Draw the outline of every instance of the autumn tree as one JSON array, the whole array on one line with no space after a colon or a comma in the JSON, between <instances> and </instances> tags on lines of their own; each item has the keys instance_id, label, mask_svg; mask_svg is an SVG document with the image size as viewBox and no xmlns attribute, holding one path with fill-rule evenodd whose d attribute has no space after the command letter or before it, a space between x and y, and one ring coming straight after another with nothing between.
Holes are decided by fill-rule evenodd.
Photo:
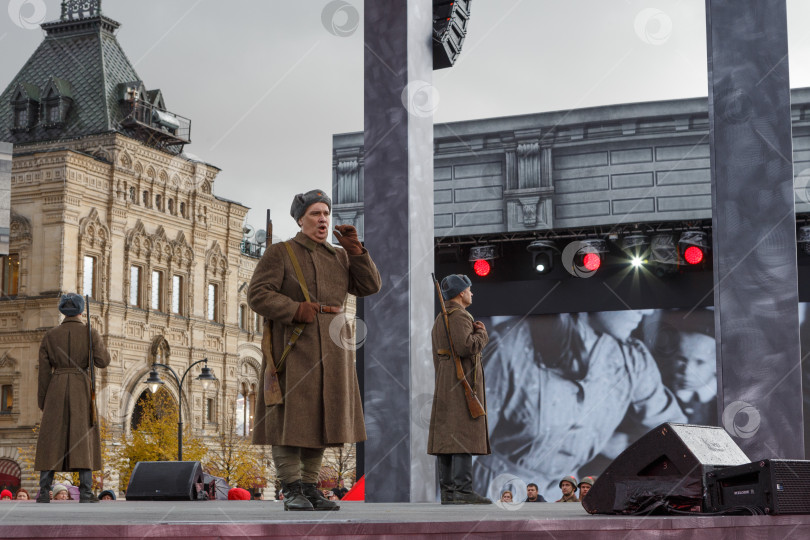
<instances>
[{"instance_id":1,"label":"autumn tree","mask_svg":"<svg viewBox=\"0 0 810 540\"><path fill-rule=\"evenodd\" d=\"M321 478L328 478L330 484L333 483L336 488L341 479L355 481L354 477L356 474L356 444L346 443L341 446L327 448L324 454L322 465Z\"/></svg>"},{"instance_id":2,"label":"autumn tree","mask_svg":"<svg viewBox=\"0 0 810 540\"><path fill-rule=\"evenodd\" d=\"M177 434L178 412L177 405L169 392L162 388L156 394L145 394L141 402L141 414L137 426L133 428L130 435L121 449L120 474L119 481L121 486L127 486L133 469L139 461L173 461L177 459L178 447ZM202 461L207 450L202 440L194 436L190 427L186 426L183 433L183 461Z\"/></svg>"},{"instance_id":3,"label":"autumn tree","mask_svg":"<svg viewBox=\"0 0 810 540\"><path fill-rule=\"evenodd\" d=\"M239 434L237 428L235 406L227 416L216 442L210 449L204 463L204 468L209 474L223 478L232 487L238 486L250 490L265 486L267 482L265 467L267 457L263 447L251 445L250 438Z\"/></svg>"}]
</instances>

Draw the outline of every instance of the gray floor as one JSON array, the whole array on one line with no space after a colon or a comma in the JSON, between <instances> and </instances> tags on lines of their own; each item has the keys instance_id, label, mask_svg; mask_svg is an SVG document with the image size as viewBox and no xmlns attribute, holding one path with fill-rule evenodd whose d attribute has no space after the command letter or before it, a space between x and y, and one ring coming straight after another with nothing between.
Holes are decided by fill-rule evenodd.
<instances>
[{"instance_id":1,"label":"gray floor","mask_svg":"<svg viewBox=\"0 0 810 540\"><path fill-rule=\"evenodd\" d=\"M131 502L121 501L92 504L80 504L72 502L41 504L30 502L21 503L12 501L0 503L0 526L23 525L41 525L51 522L63 525L126 524L147 524L262 523L275 522L298 523L306 522L319 523L378 523L395 521L401 523L461 521L468 522L474 520L498 521L507 520L593 518L577 503L524 504L508 509L496 505L474 506L442 506L438 504L368 504L360 502L342 502L340 512L284 512L282 503L273 501L233 501L163 502L147 501Z\"/></svg>"}]
</instances>

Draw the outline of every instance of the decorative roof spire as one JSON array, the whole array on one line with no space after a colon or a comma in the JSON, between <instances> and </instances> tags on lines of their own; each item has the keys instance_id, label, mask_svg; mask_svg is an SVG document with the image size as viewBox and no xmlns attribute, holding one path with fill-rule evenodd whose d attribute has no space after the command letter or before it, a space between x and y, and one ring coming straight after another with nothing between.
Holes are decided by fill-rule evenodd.
<instances>
[{"instance_id":1,"label":"decorative roof spire","mask_svg":"<svg viewBox=\"0 0 810 540\"><path fill-rule=\"evenodd\" d=\"M63 0L61 7L61 21L65 22L97 17L101 14L101 0Z\"/></svg>"}]
</instances>

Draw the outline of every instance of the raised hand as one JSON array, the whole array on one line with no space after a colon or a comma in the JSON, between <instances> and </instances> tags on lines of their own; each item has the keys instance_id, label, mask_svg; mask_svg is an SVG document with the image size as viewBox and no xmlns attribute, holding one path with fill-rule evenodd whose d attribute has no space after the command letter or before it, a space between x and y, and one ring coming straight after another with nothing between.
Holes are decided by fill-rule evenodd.
<instances>
[{"instance_id":1,"label":"raised hand","mask_svg":"<svg viewBox=\"0 0 810 540\"><path fill-rule=\"evenodd\" d=\"M335 228L334 234L337 240L349 255L359 255L363 253L363 248L361 243L360 243L356 228L351 225L337 225Z\"/></svg>"}]
</instances>

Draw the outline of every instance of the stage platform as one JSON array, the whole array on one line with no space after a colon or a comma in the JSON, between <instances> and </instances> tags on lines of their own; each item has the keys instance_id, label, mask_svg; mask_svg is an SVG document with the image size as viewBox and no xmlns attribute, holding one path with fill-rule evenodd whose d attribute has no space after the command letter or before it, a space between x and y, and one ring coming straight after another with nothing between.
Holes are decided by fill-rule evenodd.
<instances>
[{"instance_id":1,"label":"stage platform","mask_svg":"<svg viewBox=\"0 0 810 540\"><path fill-rule=\"evenodd\" d=\"M459 538L472 539L521 537L560 540L591 538L606 539L705 539L720 540L810 538L810 516L728 516L641 517L591 516L577 503L525 504L516 509L503 509L495 505L450 507L437 504L376 504L357 502L343 502L338 512L284 512L282 504L274 501L136 502L120 501L81 505L75 502L40 503L0 502L0 537L7 539L38 538L128 538L189 539L284 538L302 537L312 540L331 538Z\"/></svg>"}]
</instances>

